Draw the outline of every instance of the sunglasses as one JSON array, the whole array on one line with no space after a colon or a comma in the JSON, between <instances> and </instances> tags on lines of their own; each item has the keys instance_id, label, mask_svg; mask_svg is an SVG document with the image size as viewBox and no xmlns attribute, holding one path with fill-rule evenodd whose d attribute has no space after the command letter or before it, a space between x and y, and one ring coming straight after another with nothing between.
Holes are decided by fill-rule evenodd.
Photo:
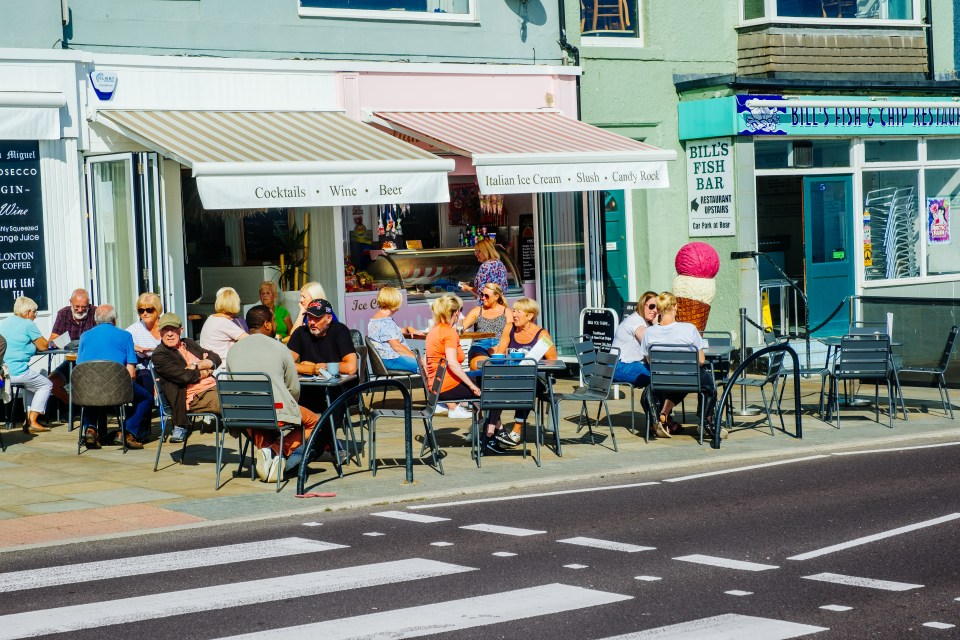
<instances>
[{"instance_id":1,"label":"sunglasses","mask_svg":"<svg viewBox=\"0 0 960 640\"><path fill-rule=\"evenodd\" d=\"M481 298L484 299L490 299L494 297L493 294L481 293Z\"/></svg>"},{"instance_id":2,"label":"sunglasses","mask_svg":"<svg viewBox=\"0 0 960 640\"><path fill-rule=\"evenodd\" d=\"M657 308L657 304L655 303L651 303L646 305L646 308L650 310L654 310Z\"/></svg>"},{"instance_id":3,"label":"sunglasses","mask_svg":"<svg viewBox=\"0 0 960 640\"><path fill-rule=\"evenodd\" d=\"M156 309L152 307L148 307L146 308L139 308L137 309L138 315L146 314L150 314L155 313Z\"/></svg>"}]
</instances>

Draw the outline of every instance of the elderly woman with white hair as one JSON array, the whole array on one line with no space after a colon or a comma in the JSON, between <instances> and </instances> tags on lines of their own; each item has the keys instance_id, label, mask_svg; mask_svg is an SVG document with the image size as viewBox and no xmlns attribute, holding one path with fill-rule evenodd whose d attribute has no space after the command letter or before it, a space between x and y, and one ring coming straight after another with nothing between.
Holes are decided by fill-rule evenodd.
<instances>
[{"instance_id":1,"label":"elderly woman with white hair","mask_svg":"<svg viewBox=\"0 0 960 640\"><path fill-rule=\"evenodd\" d=\"M306 309L312 300L319 299L326 299L326 295L323 286L318 282L308 282L300 289L299 308L297 316L293 321L290 331L291 336L295 328L304 325ZM336 317L334 313L334 321Z\"/></svg>"},{"instance_id":2,"label":"elderly woman with white hair","mask_svg":"<svg viewBox=\"0 0 960 640\"><path fill-rule=\"evenodd\" d=\"M232 287L223 287L217 293L215 301L215 313L207 318L201 330L199 342L203 347L215 353L225 362L228 350L233 344L249 335L244 327L238 320L241 304L239 294Z\"/></svg>"},{"instance_id":3,"label":"elderly woman with white hair","mask_svg":"<svg viewBox=\"0 0 960 640\"><path fill-rule=\"evenodd\" d=\"M39 423L38 418L45 413L47 402L54 386L48 378L29 368L31 358L39 351L45 351L48 347L48 342L42 335L35 322L38 306L35 301L27 297L19 297L15 300L12 314L0 322L0 332L7 341L5 360L10 370L12 383L24 385L24 401L27 407L27 421L23 428L24 432L34 434L51 430Z\"/></svg>"}]
</instances>

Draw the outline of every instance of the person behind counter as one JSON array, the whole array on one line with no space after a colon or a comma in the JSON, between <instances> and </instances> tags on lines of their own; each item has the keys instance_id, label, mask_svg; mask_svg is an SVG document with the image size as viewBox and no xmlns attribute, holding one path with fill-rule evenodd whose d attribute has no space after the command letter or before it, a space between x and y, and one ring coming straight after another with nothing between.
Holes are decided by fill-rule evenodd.
<instances>
[{"instance_id":1,"label":"person behind counter","mask_svg":"<svg viewBox=\"0 0 960 640\"><path fill-rule=\"evenodd\" d=\"M506 268L500 258L493 240L486 238L477 242L474 248L474 252L477 259L481 264L472 285L463 282L459 284L463 291L467 291L476 296L477 300L481 301L480 295L484 285L491 282L500 286L501 290L505 291L508 287Z\"/></svg>"},{"instance_id":2,"label":"person behind counter","mask_svg":"<svg viewBox=\"0 0 960 640\"><path fill-rule=\"evenodd\" d=\"M299 306L297 317L293 319L291 330L291 336L295 329L305 324L307 307L311 301L321 299L326 299L324 288L319 282L308 282L300 289Z\"/></svg>"},{"instance_id":3,"label":"person behind counter","mask_svg":"<svg viewBox=\"0 0 960 640\"><path fill-rule=\"evenodd\" d=\"M433 301L431 308L434 320L434 325L427 334L425 344L425 353L428 382L428 388L432 388L441 359L446 359L447 371L440 390L439 401L445 402L448 410L448 417L456 419L472 419L472 412L460 406L456 401L479 397L480 389L461 366L464 356L460 343L459 335L453 326L459 317L463 302L457 295L445 294Z\"/></svg>"},{"instance_id":4,"label":"person behind counter","mask_svg":"<svg viewBox=\"0 0 960 640\"><path fill-rule=\"evenodd\" d=\"M277 284L271 280L267 280L260 283L259 296L262 305L266 306L272 313L275 332L276 337L285 341L293 329L293 322L287 309L278 303L279 295L279 290Z\"/></svg>"},{"instance_id":5,"label":"person behind counter","mask_svg":"<svg viewBox=\"0 0 960 640\"><path fill-rule=\"evenodd\" d=\"M226 362L226 357L230 347L235 343L248 336L245 326L238 321L237 317L240 312L240 298L237 292L231 287L224 287L217 291L215 302L215 313L206 319L200 333L199 342L204 348L217 354L222 362Z\"/></svg>"},{"instance_id":6,"label":"person behind counter","mask_svg":"<svg viewBox=\"0 0 960 640\"><path fill-rule=\"evenodd\" d=\"M468 351L468 359L470 370L480 369L482 362L495 352L504 353L497 349L502 337L505 333L509 334L513 327L512 321L502 289L497 283L489 282L482 286L480 293L481 304L470 310L463 321L463 328L475 327L474 331L496 334L492 337L475 340Z\"/></svg>"},{"instance_id":7,"label":"person behind counter","mask_svg":"<svg viewBox=\"0 0 960 640\"><path fill-rule=\"evenodd\" d=\"M414 335L418 333L413 327L407 327L402 329L392 317L402 304L402 296L400 291L394 287L386 286L379 290L376 300L378 308L368 323L367 335L388 369L415 373L419 373L419 367L415 356L405 339L405 335Z\"/></svg>"}]
</instances>

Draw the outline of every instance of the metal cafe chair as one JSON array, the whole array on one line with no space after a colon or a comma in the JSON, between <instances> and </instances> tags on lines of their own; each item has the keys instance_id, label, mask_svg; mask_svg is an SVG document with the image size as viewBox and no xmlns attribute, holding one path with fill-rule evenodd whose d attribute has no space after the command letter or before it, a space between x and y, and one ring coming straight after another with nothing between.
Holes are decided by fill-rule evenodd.
<instances>
[{"instance_id":1,"label":"metal cafe chair","mask_svg":"<svg viewBox=\"0 0 960 640\"><path fill-rule=\"evenodd\" d=\"M613 376L619 356L620 350L614 346L610 352L598 351L594 353L595 360L581 369L584 380L584 385L567 394L558 394L554 396L554 406L550 407L551 412L558 411L561 401L573 401L582 402L578 420L578 433L582 428L586 416L586 425L591 439L591 443L596 444L593 431L594 424L587 412L587 402L598 402L598 410L595 424L599 429L601 410L605 412L614 452L618 452L618 448L609 410L608 402L613 382Z\"/></svg>"},{"instance_id":2,"label":"metal cafe chair","mask_svg":"<svg viewBox=\"0 0 960 640\"><path fill-rule=\"evenodd\" d=\"M785 430L785 425L783 421L780 399L778 395L778 388L783 377L784 359L787 351L779 351L768 355L765 376L758 378L739 378L733 383L737 386L759 388L761 395L767 422L769 426L771 435L775 435L771 415L771 407L776 402L776 410L781 423L781 428ZM768 400L765 390L767 385L771 385L771 394ZM748 428L754 428L762 423L752 424Z\"/></svg>"},{"instance_id":3,"label":"metal cafe chair","mask_svg":"<svg viewBox=\"0 0 960 640\"><path fill-rule=\"evenodd\" d=\"M527 410L534 416L534 432L536 453L534 459L538 467L541 465L540 454L542 435L541 423L537 411L537 391L538 377L537 362L529 358L519 359L485 360L482 366L481 391L479 402L480 419L473 420L473 442L472 446L478 469L481 465L482 451L480 430L486 422L482 419L485 413L491 410ZM525 427L521 432L523 459L527 457L527 431Z\"/></svg>"},{"instance_id":4,"label":"metal cafe chair","mask_svg":"<svg viewBox=\"0 0 960 640\"><path fill-rule=\"evenodd\" d=\"M885 335L850 335L842 338L839 355L833 369L829 374L830 382L829 398L836 422L836 427L839 428L839 382L850 380L865 382L873 382L875 386L875 398L874 402L877 423L879 420L879 385L882 381L887 387L889 427L893 428L892 365L890 355L890 338Z\"/></svg>"},{"instance_id":5,"label":"metal cafe chair","mask_svg":"<svg viewBox=\"0 0 960 640\"><path fill-rule=\"evenodd\" d=\"M910 367L898 369L902 373L923 374L933 376L936 381L945 412L953 420L954 416L947 386L945 380L945 372L949 364L956 342L958 331L958 326L954 325L950 331L942 354L939 362L936 367Z\"/></svg>"},{"instance_id":6,"label":"metal cafe chair","mask_svg":"<svg viewBox=\"0 0 960 640\"><path fill-rule=\"evenodd\" d=\"M368 336L365 340L366 350L368 354L370 363L370 374L379 378L404 378L406 386L410 387L417 375L406 370L390 369L377 351L371 339ZM387 389L384 388L382 402L386 400Z\"/></svg>"},{"instance_id":7,"label":"metal cafe chair","mask_svg":"<svg viewBox=\"0 0 960 640\"><path fill-rule=\"evenodd\" d=\"M447 365L445 357L440 359L433 385L426 392L426 402L423 408L411 410L411 419L423 421L425 432L420 455L422 457L427 447L430 447L433 464L440 474L444 475L443 467L439 448L437 444L432 421L440 392L445 377ZM376 445L376 422L381 418L403 419L405 414L403 409L389 409L381 408L372 410L370 414L369 436L370 440L369 465L374 477L377 470ZM420 359L418 354L418 363Z\"/></svg>"},{"instance_id":8,"label":"metal cafe chair","mask_svg":"<svg viewBox=\"0 0 960 640\"><path fill-rule=\"evenodd\" d=\"M157 402L161 431L160 433L155 461L154 472L158 470L162 447L168 435L169 424L172 418L172 408L159 383L159 378L152 366L150 368ZM220 416L211 412L188 412L186 415L189 423L189 427L191 431L198 421L214 420L216 425L215 436L219 436L219 426ZM186 449L189 438L185 438L182 444L179 462L181 465L185 457ZM218 457L217 462L218 467L217 471L216 488L219 489L219 481L220 461ZM244 454L241 458L241 468L247 445L244 445Z\"/></svg>"},{"instance_id":9,"label":"metal cafe chair","mask_svg":"<svg viewBox=\"0 0 960 640\"><path fill-rule=\"evenodd\" d=\"M697 393L702 408L710 406L710 398L707 391L702 388L700 374L699 353L689 345L655 345L650 350L648 356L651 374L651 382L649 386L650 403L651 409L648 421L656 418L660 411L658 395L682 393ZM702 410L699 419L699 443L702 444L708 411Z\"/></svg>"},{"instance_id":10,"label":"metal cafe chair","mask_svg":"<svg viewBox=\"0 0 960 640\"><path fill-rule=\"evenodd\" d=\"M573 342L575 353L581 372L585 370L596 361L596 354L598 350L591 338L585 335L575 337ZM630 412L631 421L629 430L633 434L637 433L635 425L636 414L635 407L635 394L638 387L633 383L626 381L615 381L612 386L619 385L626 387L630 390L631 414ZM649 428L645 435L645 442L649 442Z\"/></svg>"},{"instance_id":11,"label":"metal cafe chair","mask_svg":"<svg viewBox=\"0 0 960 640\"><path fill-rule=\"evenodd\" d=\"M285 434L300 429L303 443L306 441L303 425L285 425L278 422L270 377L266 373L244 372L222 372L217 375L216 387L220 403L224 436L226 431L231 429L241 431L249 430L279 433L280 443L280 459L278 463L281 467L285 462L283 455L283 441ZM217 437L217 488L219 488L219 473L225 437ZM277 493L281 488L282 473L277 473ZM324 428L318 424L316 428Z\"/></svg>"},{"instance_id":12,"label":"metal cafe chair","mask_svg":"<svg viewBox=\"0 0 960 640\"><path fill-rule=\"evenodd\" d=\"M117 407L121 439L123 444L123 452L126 453L125 407L134 401L133 382L128 370L125 366L116 362L104 360L94 360L77 365L73 371L71 381L72 402L81 408L88 407ZM85 429L80 428L79 433L77 451L79 456L84 445Z\"/></svg>"}]
</instances>

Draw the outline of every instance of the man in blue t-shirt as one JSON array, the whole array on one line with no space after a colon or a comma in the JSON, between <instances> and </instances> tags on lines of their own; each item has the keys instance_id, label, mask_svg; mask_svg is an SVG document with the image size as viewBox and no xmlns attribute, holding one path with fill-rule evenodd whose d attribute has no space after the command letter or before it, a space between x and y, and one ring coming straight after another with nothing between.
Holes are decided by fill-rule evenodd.
<instances>
[{"instance_id":1,"label":"man in blue t-shirt","mask_svg":"<svg viewBox=\"0 0 960 640\"><path fill-rule=\"evenodd\" d=\"M132 334L116 327L117 314L112 305L104 304L97 307L95 313L96 326L81 335L77 357L77 364L98 360L106 360L116 362L127 367L132 380L135 376L137 359ZM133 449L143 449L143 443L149 434L150 416L154 395L135 382L133 382L134 398L134 408L132 412L128 412L125 424L126 434L126 447ZM100 441L107 436L106 413L105 408L95 407L83 408L82 417L82 425L84 429L84 441L87 448L96 449L101 447ZM123 445L121 432L117 431L113 444Z\"/></svg>"}]
</instances>

